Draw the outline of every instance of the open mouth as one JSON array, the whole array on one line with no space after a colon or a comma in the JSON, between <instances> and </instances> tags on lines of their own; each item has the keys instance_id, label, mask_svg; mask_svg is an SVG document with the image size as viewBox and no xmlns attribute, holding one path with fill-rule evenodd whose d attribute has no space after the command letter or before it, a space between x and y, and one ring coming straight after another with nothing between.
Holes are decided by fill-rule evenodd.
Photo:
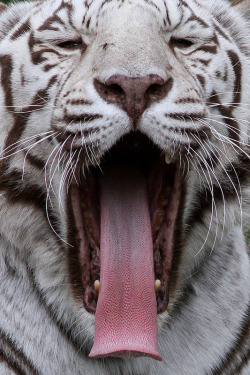
<instances>
[{"instance_id":1,"label":"open mouth","mask_svg":"<svg viewBox=\"0 0 250 375\"><path fill-rule=\"evenodd\" d=\"M138 132L133 132L123 138L104 155L100 165L91 168L78 186L74 185L71 191L71 199L75 223L78 235L84 308L96 316L96 334L95 341L97 347L92 349L91 356L118 355L147 355L160 360L155 341L157 334L157 313L162 313L168 308L169 288L173 255L174 234L181 193L181 180L178 162L172 163L167 160L163 152L144 135ZM135 331L139 326L140 334L141 338L134 340ZM150 343L146 351L143 346L145 340ZM124 339L120 338L124 331Z\"/></svg>"}]
</instances>

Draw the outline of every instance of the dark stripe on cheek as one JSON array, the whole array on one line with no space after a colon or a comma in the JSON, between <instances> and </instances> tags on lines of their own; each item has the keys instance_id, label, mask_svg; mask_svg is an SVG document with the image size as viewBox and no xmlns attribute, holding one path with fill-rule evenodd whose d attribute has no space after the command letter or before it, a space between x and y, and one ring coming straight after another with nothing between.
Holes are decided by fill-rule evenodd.
<instances>
[{"instance_id":1,"label":"dark stripe on cheek","mask_svg":"<svg viewBox=\"0 0 250 375\"><path fill-rule=\"evenodd\" d=\"M220 101L219 96L216 92L213 92L211 98L209 102L213 105L216 104L216 108L218 109L221 114L226 125L228 125L227 128L229 135L230 138L234 140L239 141L239 125L237 121L233 116L232 112L235 106L235 104L234 104L230 106L223 106Z\"/></svg>"},{"instance_id":2,"label":"dark stripe on cheek","mask_svg":"<svg viewBox=\"0 0 250 375\"><path fill-rule=\"evenodd\" d=\"M38 65L43 63L47 61L47 57L44 56L45 53L52 53L59 58L63 56L52 46L50 47L41 46L43 43L43 41L35 38L33 33L31 32L29 37L28 44L30 52L31 60L34 65ZM46 64L45 66L45 70L49 70L50 68L50 64ZM34 50L34 46L38 46L37 50ZM57 64L51 64L51 67L53 67Z\"/></svg>"},{"instance_id":3,"label":"dark stripe on cheek","mask_svg":"<svg viewBox=\"0 0 250 375\"><path fill-rule=\"evenodd\" d=\"M8 55L0 55L0 64L2 69L1 78L1 84L3 88L5 97L5 105L8 107L12 107L13 105L12 86L11 77L13 69L13 66L12 57ZM8 109L11 111L11 108Z\"/></svg>"},{"instance_id":4,"label":"dark stripe on cheek","mask_svg":"<svg viewBox=\"0 0 250 375\"><path fill-rule=\"evenodd\" d=\"M183 104L192 103L197 103L201 104L202 103L201 100L192 98L188 98L189 97L185 98L181 98L175 101L175 104L185 103Z\"/></svg>"},{"instance_id":5,"label":"dark stripe on cheek","mask_svg":"<svg viewBox=\"0 0 250 375\"><path fill-rule=\"evenodd\" d=\"M250 161L248 157L243 153L238 155L238 159L236 162L232 163L227 166L224 166L225 172L223 170L223 178L221 179L220 186L214 185L213 188L213 196L215 200L215 203L222 202L224 195L225 200L237 199L237 195L235 189L240 192L241 187L247 183L250 167ZM189 216L187 219L186 223L189 228L193 228L194 224L202 222L205 212L210 209L212 204L212 200L210 188L204 187L197 196L197 201L195 206L190 212ZM222 196L221 188L224 191Z\"/></svg>"},{"instance_id":6,"label":"dark stripe on cheek","mask_svg":"<svg viewBox=\"0 0 250 375\"><path fill-rule=\"evenodd\" d=\"M22 179L23 176L21 172L17 170L13 170L9 172L3 171L0 176L0 190L6 191L6 197L10 203L18 203L22 202L27 205L33 205L41 210L44 214L45 218L49 220L53 228L58 235L60 235L60 230L57 219L54 214L53 211L48 202L47 208L46 210L47 195L45 191L40 186L33 183L31 185L28 181L28 178Z\"/></svg>"},{"instance_id":7,"label":"dark stripe on cheek","mask_svg":"<svg viewBox=\"0 0 250 375\"><path fill-rule=\"evenodd\" d=\"M234 51L230 50L229 52L228 50L228 55L231 61L235 76L234 91L233 100L235 105L236 104L240 104L241 100L242 82L241 83L242 77L242 66L238 56Z\"/></svg>"},{"instance_id":8,"label":"dark stripe on cheek","mask_svg":"<svg viewBox=\"0 0 250 375\"><path fill-rule=\"evenodd\" d=\"M13 128L11 129L9 133L6 141L5 148L11 147L11 145L18 141L21 137L24 131L30 116L31 116L32 112L33 111L37 110L42 109L46 106L49 99L49 95L48 91L51 86L56 82L56 77L52 77L49 82L46 88L38 91L33 100L31 106L29 106L23 109L23 113L16 113L15 115Z\"/></svg>"},{"instance_id":9,"label":"dark stripe on cheek","mask_svg":"<svg viewBox=\"0 0 250 375\"><path fill-rule=\"evenodd\" d=\"M7 197L10 201L14 203L19 201L23 201L26 203L33 203L36 207L44 209L46 204L46 193L42 190L40 186L33 184L31 184L22 179L22 174L19 170L15 170L8 172L3 172L0 176L0 188L7 192Z\"/></svg>"},{"instance_id":10,"label":"dark stripe on cheek","mask_svg":"<svg viewBox=\"0 0 250 375\"><path fill-rule=\"evenodd\" d=\"M165 117L181 121L192 121L197 119L198 117L199 119L204 117L204 113L168 113L170 114L165 114Z\"/></svg>"},{"instance_id":11,"label":"dark stripe on cheek","mask_svg":"<svg viewBox=\"0 0 250 375\"><path fill-rule=\"evenodd\" d=\"M93 103L93 102L88 100L82 99L69 99L66 101L66 105L70 104L71 105L77 105L75 106L80 105L78 106L87 105L92 105Z\"/></svg>"},{"instance_id":12,"label":"dark stripe on cheek","mask_svg":"<svg viewBox=\"0 0 250 375\"><path fill-rule=\"evenodd\" d=\"M102 118L103 116L99 114L94 114L82 113L81 115L77 116L75 115L65 114L64 118L62 120L68 123L78 123L78 122L83 124L91 122L98 119Z\"/></svg>"},{"instance_id":13,"label":"dark stripe on cheek","mask_svg":"<svg viewBox=\"0 0 250 375\"><path fill-rule=\"evenodd\" d=\"M29 152L30 153L26 153L26 158L29 162L32 165L39 169L40 169L40 170L45 168L46 162L42 159L41 159L38 157L34 155L33 155Z\"/></svg>"}]
</instances>

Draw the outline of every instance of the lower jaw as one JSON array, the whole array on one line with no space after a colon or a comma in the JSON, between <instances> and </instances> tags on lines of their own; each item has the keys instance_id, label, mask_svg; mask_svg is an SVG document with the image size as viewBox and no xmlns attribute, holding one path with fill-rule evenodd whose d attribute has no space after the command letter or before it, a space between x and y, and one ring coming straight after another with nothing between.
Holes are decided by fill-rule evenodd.
<instances>
[{"instance_id":1,"label":"lower jaw","mask_svg":"<svg viewBox=\"0 0 250 375\"><path fill-rule=\"evenodd\" d=\"M71 201L75 224L77 231L83 295L83 303L86 310L95 314L95 343L89 356L93 357L117 356L122 357L149 356L157 360L162 360L157 350L157 313L163 313L167 308L172 264L175 226L179 206L181 190L180 172L177 163L167 168L171 175L168 179L172 186L165 186L166 168L163 164L164 160L160 158L157 167L148 173L146 179L144 172L136 168L122 164L109 164L104 168L105 176L83 184L83 190L79 189L76 185L71 188ZM93 193L93 189L99 197L99 205L93 204ZM158 202L164 200L164 207ZM164 174L156 169L165 170ZM165 216L159 219L159 214ZM168 187L168 193L164 192Z\"/></svg>"}]
</instances>

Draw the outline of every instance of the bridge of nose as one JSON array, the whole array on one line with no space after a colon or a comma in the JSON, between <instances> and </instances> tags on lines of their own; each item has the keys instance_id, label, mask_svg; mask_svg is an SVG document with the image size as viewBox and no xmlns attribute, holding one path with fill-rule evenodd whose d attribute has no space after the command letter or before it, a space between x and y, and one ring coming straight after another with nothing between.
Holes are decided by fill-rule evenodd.
<instances>
[{"instance_id":1,"label":"bridge of nose","mask_svg":"<svg viewBox=\"0 0 250 375\"><path fill-rule=\"evenodd\" d=\"M160 28L156 21L155 17L151 13L140 8L131 6L129 9L125 8L115 12L106 15L100 26L99 30L103 30L99 34L100 42L97 44L103 46L101 52L99 49L100 73L100 79L105 80L110 76L116 74L121 74L132 77L138 77L145 76L149 74L156 74L163 76L166 69L166 45L160 35Z\"/></svg>"}]
</instances>

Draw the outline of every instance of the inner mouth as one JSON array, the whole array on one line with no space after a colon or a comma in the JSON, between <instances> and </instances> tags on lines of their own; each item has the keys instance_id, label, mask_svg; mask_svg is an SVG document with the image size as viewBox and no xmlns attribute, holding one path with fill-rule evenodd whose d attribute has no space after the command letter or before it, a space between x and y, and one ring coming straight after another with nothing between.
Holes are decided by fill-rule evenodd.
<instances>
[{"instance_id":1,"label":"inner mouth","mask_svg":"<svg viewBox=\"0 0 250 375\"><path fill-rule=\"evenodd\" d=\"M164 312L168 307L170 281L173 255L174 234L181 192L181 181L178 163L166 161L166 156L148 137L138 132L133 132L124 137L104 155L99 165L93 166L82 178L79 186L73 185L71 193L71 200L78 237L82 282L84 307L88 312L96 314L96 321L100 314L106 323L107 317L106 305L114 305L114 311L118 307L118 314L121 309L132 311L131 303L134 290L142 288L141 294L134 303L140 311L140 301L147 295L141 307L142 311L149 309L149 305L155 304L155 314ZM148 355L156 359L160 358L153 348L146 353L137 345L135 349L129 349L123 344L121 349L111 350L117 353L124 352ZM114 268L120 269L116 276L112 276L116 272ZM120 278L125 280L122 288ZM117 287L108 284L114 284L117 279ZM118 289L118 297L114 296ZM146 280L150 279L149 287Z\"/></svg>"}]
</instances>

